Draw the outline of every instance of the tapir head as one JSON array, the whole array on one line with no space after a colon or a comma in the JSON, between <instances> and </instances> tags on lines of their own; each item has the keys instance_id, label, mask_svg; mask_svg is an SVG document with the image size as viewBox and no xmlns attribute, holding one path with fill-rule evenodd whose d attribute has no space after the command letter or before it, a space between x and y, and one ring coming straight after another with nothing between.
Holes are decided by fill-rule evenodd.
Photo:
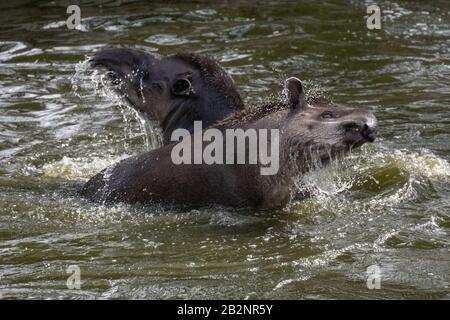
<instances>
[{"instance_id":1,"label":"tapir head","mask_svg":"<svg viewBox=\"0 0 450 320\"><path fill-rule=\"evenodd\" d=\"M323 99L307 99L304 88L300 80L296 78L288 78L285 83L285 89L289 106L291 110L285 130L288 140L292 144L292 148L305 150L309 148L311 150L317 150L322 158L326 158L330 156L330 152L341 151L347 151L359 147L368 142L374 142L377 131L377 120L374 114L370 111L362 109L343 107L339 107L328 101Z\"/></svg>"},{"instance_id":2,"label":"tapir head","mask_svg":"<svg viewBox=\"0 0 450 320\"><path fill-rule=\"evenodd\" d=\"M222 119L231 113L243 108L243 102L231 78L219 64L206 56L194 54L180 54L167 57L163 57L157 54L128 49L107 49L96 54L91 60L92 68L103 67L107 69L117 92L122 96L138 111L145 114L149 118L157 121L162 129L165 143L169 142L172 131L178 128L183 128L192 132L194 120L202 120L204 128Z\"/></svg>"}]
</instances>

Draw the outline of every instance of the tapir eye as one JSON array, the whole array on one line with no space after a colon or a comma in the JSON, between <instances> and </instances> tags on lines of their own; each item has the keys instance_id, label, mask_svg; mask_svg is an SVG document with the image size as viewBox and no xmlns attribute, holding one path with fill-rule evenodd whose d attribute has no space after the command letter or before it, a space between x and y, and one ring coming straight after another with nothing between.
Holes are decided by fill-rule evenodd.
<instances>
[{"instance_id":1,"label":"tapir eye","mask_svg":"<svg viewBox=\"0 0 450 320\"><path fill-rule=\"evenodd\" d=\"M330 119L335 118L335 116L332 112L328 111L326 111L322 113L321 116L324 119Z\"/></svg>"},{"instance_id":2,"label":"tapir eye","mask_svg":"<svg viewBox=\"0 0 450 320\"><path fill-rule=\"evenodd\" d=\"M191 83L188 79L178 79L173 83L172 88L172 93L176 95L188 95L192 92Z\"/></svg>"}]
</instances>

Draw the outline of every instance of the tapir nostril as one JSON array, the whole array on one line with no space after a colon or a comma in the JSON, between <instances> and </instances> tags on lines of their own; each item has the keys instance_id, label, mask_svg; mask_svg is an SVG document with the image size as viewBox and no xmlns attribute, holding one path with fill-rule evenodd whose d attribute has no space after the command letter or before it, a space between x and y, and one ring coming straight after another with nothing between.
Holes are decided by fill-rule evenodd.
<instances>
[{"instance_id":1,"label":"tapir nostril","mask_svg":"<svg viewBox=\"0 0 450 320\"><path fill-rule=\"evenodd\" d=\"M370 127L367 123L363 125L363 127L362 134L364 138L368 140L369 142L373 142L375 140L376 134L376 130L374 127Z\"/></svg>"},{"instance_id":2,"label":"tapir nostril","mask_svg":"<svg viewBox=\"0 0 450 320\"><path fill-rule=\"evenodd\" d=\"M353 133L359 133L364 139L365 140L369 142L373 142L375 140L376 134L376 125L373 126L371 122L369 122L362 120L364 121L349 121L344 123L343 126L345 128L346 132Z\"/></svg>"}]
</instances>

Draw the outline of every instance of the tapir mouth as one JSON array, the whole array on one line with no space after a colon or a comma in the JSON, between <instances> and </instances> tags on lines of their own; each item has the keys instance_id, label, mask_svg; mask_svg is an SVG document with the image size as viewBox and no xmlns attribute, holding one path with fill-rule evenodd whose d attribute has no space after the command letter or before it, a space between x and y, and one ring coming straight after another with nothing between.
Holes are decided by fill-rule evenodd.
<instances>
[{"instance_id":1,"label":"tapir mouth","mask_svg":"<svg viewBox=\"0 0 450 320\"><path fill-rule=\"evenodd\" d=\"M159 64L162 58L159 54L142 52L137 50L120 48L105 49L97 53L89 60L91 69L92 68L106 73L113 88L120 96L127 101L130 106L140 113L147 113L150 118L155 116L152 112L152 108L147 108L151 104L149 100L148 88L144 85L149 81L150 74L154 69L154 65Z\"/></svg>"},{"instance_id":2,"label":"tapir mouth","mask_svg":"<svg viewBox=\"0 0 450 320\"><path fill-rule=\"evenodd\" d=\"M375 141L375 137L365 137L363 136L358 140L353 143L349 144L350 149L354 149L358 148L367 143L371 143Z\"/></svg>"},{"instance_id":3,"label":"tapir mouth","mask_svg":"<svg viewBox=\"0 0 450 320\"><path fill-rule=\"evenodd\" d=\"M372 127L365 124L361 126L350 126L345 129L345 137L346 135L345 141L349 148L352 149L358 148L367 143L371 143L375 141L377 133L376 127Z\"/></svg>"}]
</instances>

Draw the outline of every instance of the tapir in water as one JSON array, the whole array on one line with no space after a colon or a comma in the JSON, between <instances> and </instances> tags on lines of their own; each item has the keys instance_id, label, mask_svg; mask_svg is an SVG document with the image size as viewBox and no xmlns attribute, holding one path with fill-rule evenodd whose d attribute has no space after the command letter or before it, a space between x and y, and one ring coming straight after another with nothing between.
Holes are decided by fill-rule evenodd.
<instances>
[{"instance_id":1,"label":"tapir in water","mask_svg":"<svg viewBox=\"0 0 450 320\"><path fill-rule=\"evenodd\" d=\"M162 130L164 144L171 143L170 138L173 131L179 128L187 129L192 134L194 121L202 121L203 126L207 127L235 112L243 109L244 105L232 78L216 61L204 55L196 54L177 54L166 57L153 53L148 53L137 50L119 48L103 50L95 55L90 61L92 68L105 68L117 93L126 100L136 110L144 114L148 119L155 120Z\"/></svg>"},{"instance_id":2,"label":"tapir in water","mask_svg":"<svg viewBox=\"0 0 450 320\"><path fill-rule=\"evenodd\" d=\"M295 183L310 169L312 160L326 163L330 158L344 155L351 150L375 139L378 121L370 111L359 109L338 107L324 98L306 97L303 85L297 78L288 78L285 84L286 98L270 102L259 107L238 111L212 126L220 132L232 129L276 130L279 134L276 139L269 139L268 143L270 151L275 143L278 147L278 170L272 175L261 175L261 168L265 165L259 161L254 164L225 164L225 160L220 164L178 164L173 161L173 150L180 142L176 142L140 155L126 159L104 170L91 179L82 189L81 194L95 201L101 202L154 203L185 205L198 207L213 204L238 207L249 207L276 208L285 206L292 197ZM156 101L160 101L158 96L165 97L171 106L174 102L169 98L178 99L172 91L173 87L162 85L155 91L148 91L148 98L153 95ZM228 110L242 110L240 95L235 95L238 106L228 105ZM243 153L249 155L250 148L248 144ZM236 157L239 151L235 147L232 151ZM187 136L187 139L194 139L195 133ZM195 86L189 86L190 90L195 92ZM222 97L220 101L232 101ZM203 142L202 149L208 146ZM208 109L208 105L204 105L204 109ZM223 157L228 157L224 152Z\"/></svg>"}]
</instances>

